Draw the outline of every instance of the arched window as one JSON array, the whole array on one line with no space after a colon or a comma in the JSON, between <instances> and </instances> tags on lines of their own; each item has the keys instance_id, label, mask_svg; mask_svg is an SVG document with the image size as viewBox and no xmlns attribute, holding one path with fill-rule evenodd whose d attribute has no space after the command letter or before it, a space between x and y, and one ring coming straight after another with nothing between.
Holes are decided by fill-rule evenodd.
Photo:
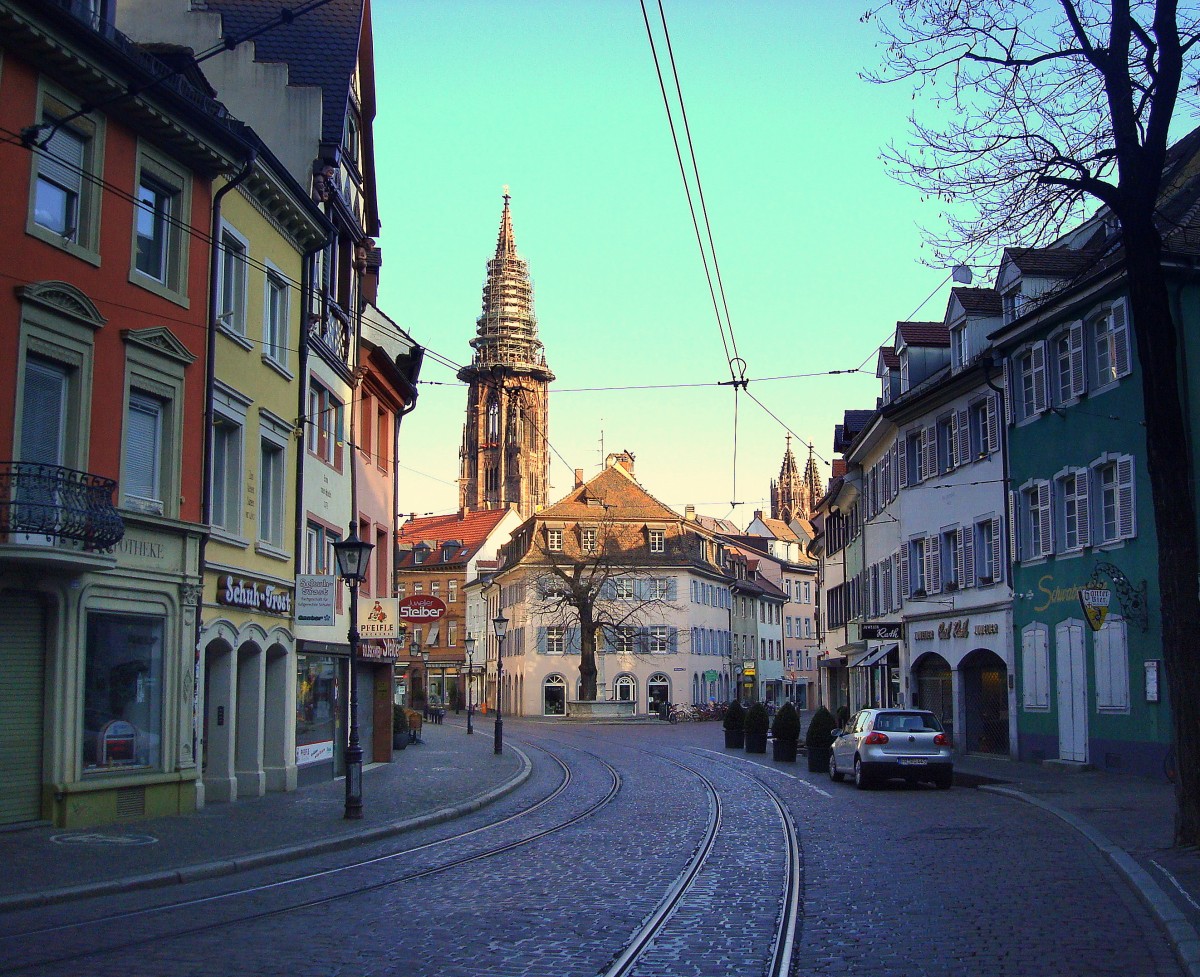
<instances>
[{"instance_id":1,"label":"arched window","mask_svg":"<svg viewBox=\"0 0 1200 977\"><path fill-rule=\"evenodd\" d=\"M636 702L636 683L633 677L629 675L621 675L614 681L614 693L617 701Z\"/></svg>"},{"instance_id":2,"label":"arched window","mask_svg":"<svg viewBox=\"0 0 1200 977\"><path fill-rule=\"evenodd\" d=\"M488 400L486 422L485 437L487 442L491 443L495 443L499 441L499 430L500 414L498 401L493 397Z\"/></svg>"},{"instance_id":3,"label":"arched window","mask_svg":"<svg viewBox=\"0 0 1200 977\"><path fill-rule=\"evenodd\" d=\"M656 673L648 680L648 695L650 707L652 711L657 704L670 701L670 685L668 677L662 673Z\"/></svg>"}]
</instances>

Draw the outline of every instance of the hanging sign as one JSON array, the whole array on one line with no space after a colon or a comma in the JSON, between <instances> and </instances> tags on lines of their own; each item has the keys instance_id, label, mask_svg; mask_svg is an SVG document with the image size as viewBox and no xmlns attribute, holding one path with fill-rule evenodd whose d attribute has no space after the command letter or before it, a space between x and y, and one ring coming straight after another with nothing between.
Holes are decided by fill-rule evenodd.
<instances>
[{"instance_id":1,"label":"hanging sign","mask_svg":"<svg viewBox=\"0 0 1200 977\"><path fill-rule=\"evenodd\" d=\"M1094 632L1100 630L1103 625L1107 615L1111 599L1111 591L1106 588L1081 588L1079 592L1079 600L1089 625Z\"/></svg>"},{"instance_id":2,"label":"hanging sign","mask_svg":"<svg viewBox=\"0 0 1200 977\"><path fill-rule=\"evenodd\" d=\"M297 625L311 625L332 626L335 622L335 610L338 581L336 576L321 574L298 574L296 580L295 621Z\"/></svg>"},{"instance_id":3,"label":"hanging sign","mask_svg":"<svg viewBox=\"0 0 1200 977\"><path fill-rule=\"evenodd\" d=\"M370 639L387 638L397 638L400 619L397 606L399 601L395 598L368 598L359 598L358 611L358 628L361 637Z\"/></svg>"},{"instance_id":4,"label":"hanging sign","mask_svg":"<svg viewBox=\"0 0 1200 977\"><path fill-rule=\"evenodd\" d=\"M401 620L412 626L417 626L427 623L436 622L446 615L447 611L446 604L439 598L433 595L415 594L398 601L398 615Z\"/></svg>"}]
</instances>

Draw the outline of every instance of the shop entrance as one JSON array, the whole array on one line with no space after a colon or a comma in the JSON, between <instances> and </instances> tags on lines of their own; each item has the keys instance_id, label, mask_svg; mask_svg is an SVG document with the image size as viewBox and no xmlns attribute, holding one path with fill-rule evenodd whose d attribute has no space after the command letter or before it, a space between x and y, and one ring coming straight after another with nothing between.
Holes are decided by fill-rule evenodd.
<instances>
[{"instance_id":1,"label":"shop entrance","mask_svg":"<svg viewBox=\"0 0 1200 977\"><path fill-rule=\"evenodd\" d=\"M45 638L44 610L40 594L8 590L0 593L0 657L4 664L5 680L0 686L0 755L5 759L0 765L0 825L35 820L40 817L42 764Z\"/></svg>"},{"instance_id":2,"label":"shop entrance","mask_svg":"<svg viewBox=\"0 0 1200 977\"><path fill-rule=\"evenodd\" d=\"M543 714L547 716L565 716L566 688L566 683L562 675L549 675L544 681L544 691Z\"/></svg>"},{"instance_id":3,"label":"shop entrance","mask_svg":"<svg viewBox=\"0 0 1200 977\"><path fill-rule=\"evenodd\" d=\"M662 703L669 702L670 696L669 678L661 672L650 677L648 684L649 709L651 713L655 712Z\"/></svg>"},{"instance_id":4,"label":"shop entrance","mask_svg":"<svg viewBox=\"0 0 1200 977\"><path fill-rule=\"evenodd\" d=\"M933 712L941 721L947 733L953 736L954 726L954 714L951 670L946 660L936 653L925 654L913 665L912 672L915 685L915 706Z\"/></svg>"},{"instance_id":5,"label":"shop entrance","mask_svg":"<svg viewBox=\"0 0 1200 977\"><path fill-rule=\"evenodd\" d=\"M1006 665L1000 657L990 650L979 649L967 655L960 665L963 683L965 731L965 747L967 751L999 755L1009 755L1009 715Z\"/></svg>"}]
</instances>

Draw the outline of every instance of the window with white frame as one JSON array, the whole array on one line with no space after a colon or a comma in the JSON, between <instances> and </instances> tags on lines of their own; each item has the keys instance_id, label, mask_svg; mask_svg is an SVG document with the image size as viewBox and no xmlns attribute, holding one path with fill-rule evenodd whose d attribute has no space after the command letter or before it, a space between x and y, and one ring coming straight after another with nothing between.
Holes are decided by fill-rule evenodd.
<instances>
[{"instance_id":1,"label":"window with white frame","mask_svg":"<svg viewBox=\"0 0 1200 977\"><path fill-rule=\"evenodd\" d=\"M286 497L286 441L281 442L277 436L270 436L264 433L261 443L260 460L260 475L258 507L258 540L281 551L285 542L284 535Z\"/></svg>"},{"instance_id":2,"label":"window with white frame","mask_svg":"<svg viewBox=\"0 0 1200 977\"><path fill-rule=\"evenodd\" d=\"M994 523L992 519L984 519L975 523L973 527L973 540L969 550L971 566L967 567L977 585L989 585L996 581L993 562L996 540L994 532Z\"/></svg>"},{"instance_id":3,"label":"window with white frame","mask_svg":"<svg viewBox=\"0 0 1200 977\"><path fill-rule=\"evenodd\" d=\"M998 450L998 440L999 432L996 426L996 417L995 396L993 395L975 401L968 405L967 414L969 451L972 458L978 459Z\"/></svg>"},{"instance_id":4,"label":"window with white frame","mask_svg":"<svg viewBox=\"0 0 1200 977\"><path fill-rule=\"evenodd\" d=\"M938 419L936 425L936 464L935 473L944 473L949 471L957 464L956 435L956 420L953 414Z\"/></svg>"},{"instance_id":5,"label":"window with white frame","mask_svg":"<svg viewBox=\"0 0 1200 977\"><path fill-rule=\"evenodd\" d=\"M1060 473L1056 479L1053 495L1056 506L1056 528L1059 552L1074 552L1090 545L1089 490L1088 472L1083 469L1072 469Z\"/></svg>"},{"instance_id":6,"label":"window with white frame","mask_svg":"<svg viewBox=\"0 0 1200 977\"><path fill-rule=\"evenodd\" d=\"M336 562L332 545L340 540L340 536L320 525L309 522L306 527L305 559L304 563L306 574L327 574L336 572Z\"/></svg>"},{"instance_id":7,"label":"window with white frame","mask_svg":"<svg viewBox=\"0 0 1200 977\"><path fill-rule=\"evenodd\" d=\"M340 466L344 410L342 405L327 388L314 379L310 384L308 400L308 415L306 419L306 439L308 451L332 466Z\"/></svg>"},{"instance_id":8,"label":"window with white frame","mask_svg":"<svg viewBox=\"0 0 1200 977\"><path fill-rule=\"evenodd\" d=\"M1025 627L1022 631L1021 653L1022 659L1022 688L1023 706L1026 711L1048 711L1050 706L1049 681L1049 661L1048 628L1044 623L1036 622Z\"/></svg>"},{"instance_id":9,"label":"window with white frame","mask_svg":"<svg viewBox=\"0 0 1200 977\"><path fill-rule=\"evenodd\" d=\"M651 553L661 553L665 552L665 531L660 529L652 529L648 531L649 549Z\"/></svg>"},{"instance_id":10,"label":"window with white frame","mask_svg":"<svg viewBox=\"0 0 1200 977\"><path fill-rule=\"evenodd\" d=\"M1109 544L1136 537L1135 485L1134 481L1135 471L1133 456L1104 455L1091 466L1095 505L1093 543L1097 545Z\"/></svg>"},{"instance_id":11,"label":"window with white frame","mask_svg":"<svg viewBox=\"0 0 1200 977\"><path fill-rule=\"evenodd\" d=\"M964 585L964 555L962 541L962 535L957 527L943 529L940 535L940 556L941 586L947 590L957 590Z\"/></svg>"},{"instance_id":12,"label":"window with white frame","mask_svg":"<svg viewBox=\"0 0 1200 977\"><path fill-rule=\"evenodd\" d=\"M448 628L447 635L448 647L457 647L458 635L458 622L452 619L448 622L447 627Z\"/></svg>"},{"instance_id":13,"label":"window with white frame","mask_svg":"<svg viewBox=\"0 0 1200 977\"><path fill-rule=\"evenodd\" d=\"M1048 481L1036 480L1024 486L1021 491L1021 511L1019 516L1021 524L1021 551L1023 559L1028 560L1038 559L1052 555L1054 547L1054 523L1051 505L1051 487Z\"/></svg>"},{"instance_id":14,"label":"window with white frame","mask_svg":"<svg viewBox=\"0 0 1200 977\"><path fill-rule=\"evenodd\" d=\"M923 538L911 539L907 545L908 558L907 565L909 588L906 596L921 597L927 595L926 584L927 579L926 558L926 540Z\"/></svg>"},{"instance_id":15,"label":"window with white frame","mask_svg":"<svg viewBox=\"0 0 1200 977\"><path fill-rule=\"evenodd\" d=\"M235 535L241 531L241 506L243 427L233 419L217 414L213 421L213 438L212 519L213 525Z\"/></svg>"},{"instance_id":16,"label":"window with white frame","mask_svg":"<svg viewBox=\"0 0 1200 977\"><path fill-rule=\"evenodd\" d=\"M1098 388L1117 381L1131 372L1131 356L1126 307L1123 299L1107 307L1089 322L1089 329L1092 340L1092 378Z\"/></svg>"},{"instance_id":17,"label":"window with white frame","mask_svg":"<svg viewBox=\"0 0 1200 977\"><path fill-rule=\"evenodd\" d=\"M913 485L921 481L923 468L922 455L922 432L918 430L907 434L904 443L904 457L903 462L905 469L905 485Z\"/></svg>"},{"instance_id":18,"label":"window with white frame","mask_svg":"<svg viewBox=\"0 0 1200 977\"><path fill-rule=\"evenodd\" d=\"M960 370L969 360L967 327L963 324L953 328L950 332L953 361L952 365L955 370Z\"/></svg>"},{"instance_id":19,"label":"window with white frame","mask_svg":"<svg viewBox=\"0 0 1200 977\"><path fill-rule=\"evenodd\" d=\"M1014 409L1017 421L1032 417L1043 412L1046 406L1045 344L1038 342L1020 353L1016 359L1017 385Z\"/></svg>"},{"instance_id":20,"label":"window with white frame","mask_svg":"<svg viewBox=\"0 0 1200 977\"><path fill-rule=\"evenodd\" d=\"M167 407L162 399L131 389L127 407L125 441L124 484L124 502L130 509L163 514L163 475L164 417Z\"/></svg>"},{"instance_id":21,"label":"window with white frame","mask_svg":"<svg viewBox=\"0 0 1200 977\"><path fill-rule=\"evenodd\" d=\"M456 603L458 599L458 581L456 578L452 578L448 581L447 594L447 603Z\"/></svg>"},{"instance_id":22,"label":"window with white frame","mask_svg":"<svg viewBox=\"0 0 1200 977\"><path fill-rule=\"evenodd\" d=\"M614 580L614 594L617 599L632 599L635 595L635 583L632 578L624 577L619 577Z\"/></svg>"},{"instance_id":23,"label":"window with white frame","mask_svg":"<svg viewBox=\"0 0 1200 977\"><path fill-rule=\"evenodd\" d=\"M563 545L563 533L561 529L547 529L547 546L549 551L554 552L558 552L562 551Z\"/></svg>"},{"instance_id":24,"label":"window with white frame","mask_svg":"<svg viewBox=\"0 0 1200 977\"><path fill-rule=\"evenodd\" d=\"M190 213L190 180L185 169L144 143L139 146L135 190L134 241L131 280L177 303L186 304L189 239L184 232Z\"/></svg>"},{"instance_id":25,"label":"window with white frame","mask_svg":"<svg viewBox=\"0 0 1200 977\"><path fill-rule=\"evenodd\" d=\"M1093 634L1096 683L1096 705L1099 712L1128 712L1130 707L1128 645L1126 621L1116 616L1109 616L1100 629Z\"/></svg>"},{"instance_id":26,"label":"window with white frame","mask_svg":"<svg viewBox=\"0 0 1200 977\"><path fill-rule=\"evenodd\" d=\"M278 273L271 271L266 274L262 356L280 367L285 367L287 362L288 340L288 288L286 280Z\"/></svg>"},{"instance_id":27,"label":"window with white frame","mask_svg":"<svg viewBox=\"0 0 1200 977\"><path fill-rule=\"evenodd\" d=\"M248 244L232 227L222 228L220 253L217 321L220 327L243 338L246 332L246 305Z\"/></svg>"},{"instance_id":28,"label":"window with white frame","mask_svg":"<svg viewBox=\"0 0 1200 977\"><path fill-rule=\"evenodd\" d=\"M597 548L597 532L596 528L586 527L581 529L581 547L584 553L595 553Z\"/></svg>"},{"instance_id":29,"label":"window with white frame","mask_svg":"<svg viewBox=\"0 0 1200 977\"><path fill-rule=\"evenodd\" d=\"M669 641L670 631L669 627L662 625L654 625L649 630L649 651L652 653L667 653L670 649L670 645Z\"/></svg>"},{"instance_id":30,"label":"window with white frame","mask_svg":"<svg viewBox=\"0 0 1200 977\"><path fill-rule=\"evenodd\" d=\"M1086 390L1087 382L1084 355L1084 331L1082 322L1074 322L1053 336L1049 342L1050 371L1053 403L1064 404L1082 395Z\"/></svg>"},{"instance_id":31,"label":"window with white frame","mask_svg":"<svg viewBox=\"0 0 1200 977\"><path fill-rule=\"evenodd\" d=\"M566 628L562 626L552 626L547 628L546 633L546 654L561 655L565 653Z\"/></svg>"},{"instance_id":32,"label":"window with white frame","mask_svg":"<svg viewBox=\"0 0 1200 977\"><path fill-rule=\"evenodd\" d=\"M636 629L629 627L619 627L616 631L614 646L617 653L622 654L633 654L635 647Z\"/></svg>"}]
</instances>

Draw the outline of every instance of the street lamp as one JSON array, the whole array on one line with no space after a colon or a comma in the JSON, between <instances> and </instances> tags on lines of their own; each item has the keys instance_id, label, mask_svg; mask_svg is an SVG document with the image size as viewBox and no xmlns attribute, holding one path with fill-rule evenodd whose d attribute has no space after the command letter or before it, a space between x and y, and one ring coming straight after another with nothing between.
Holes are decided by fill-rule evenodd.
<instances>
[{"instance_id":1,"label":"street lamp","mask_svg":"<svg viewBox=\"0 0 1200 977\"><path fill-rule=\"evenodd\" d=\"M467 636L464 642L466 651L468 666L468 672L466 684L467 704L467 734L473 734L472 715L472 702L471 687L473 676L473 656L476 640L473 636Z\"/></svg>"},{"instance_id":2,"label":"street lamp","mask_svg":"<svg viewBox=\"0 0 1200 977\"><path fill-rule=\"evenodd\" d=\"M503 745L502 699L503 691L502 677L503 673L503 647L509 621L501 612L493 620L494 632L498 642L497 667L497 688L496 711L494 734L494 754L503 754Z\"/></svg>"},{"instance_id":3,"label":"street lamp","mask_svg":"<svg viewBox=\"0 0 1200 977\"><path fill-rule=\"evenodd\" d=\"M339 574L350 589L350 621L348 634L350 653L349 678L349 724L348 739L345 755L345 796L344 819L360 819L363 813L362 792L362 774L363 752L360 742L358 727L357 670L359 637L357 599L358 585L366 579L368 563L374 544L358 539L355 526L351 524L347 538L333 545Z\"/></svg>"}]
</instances>

